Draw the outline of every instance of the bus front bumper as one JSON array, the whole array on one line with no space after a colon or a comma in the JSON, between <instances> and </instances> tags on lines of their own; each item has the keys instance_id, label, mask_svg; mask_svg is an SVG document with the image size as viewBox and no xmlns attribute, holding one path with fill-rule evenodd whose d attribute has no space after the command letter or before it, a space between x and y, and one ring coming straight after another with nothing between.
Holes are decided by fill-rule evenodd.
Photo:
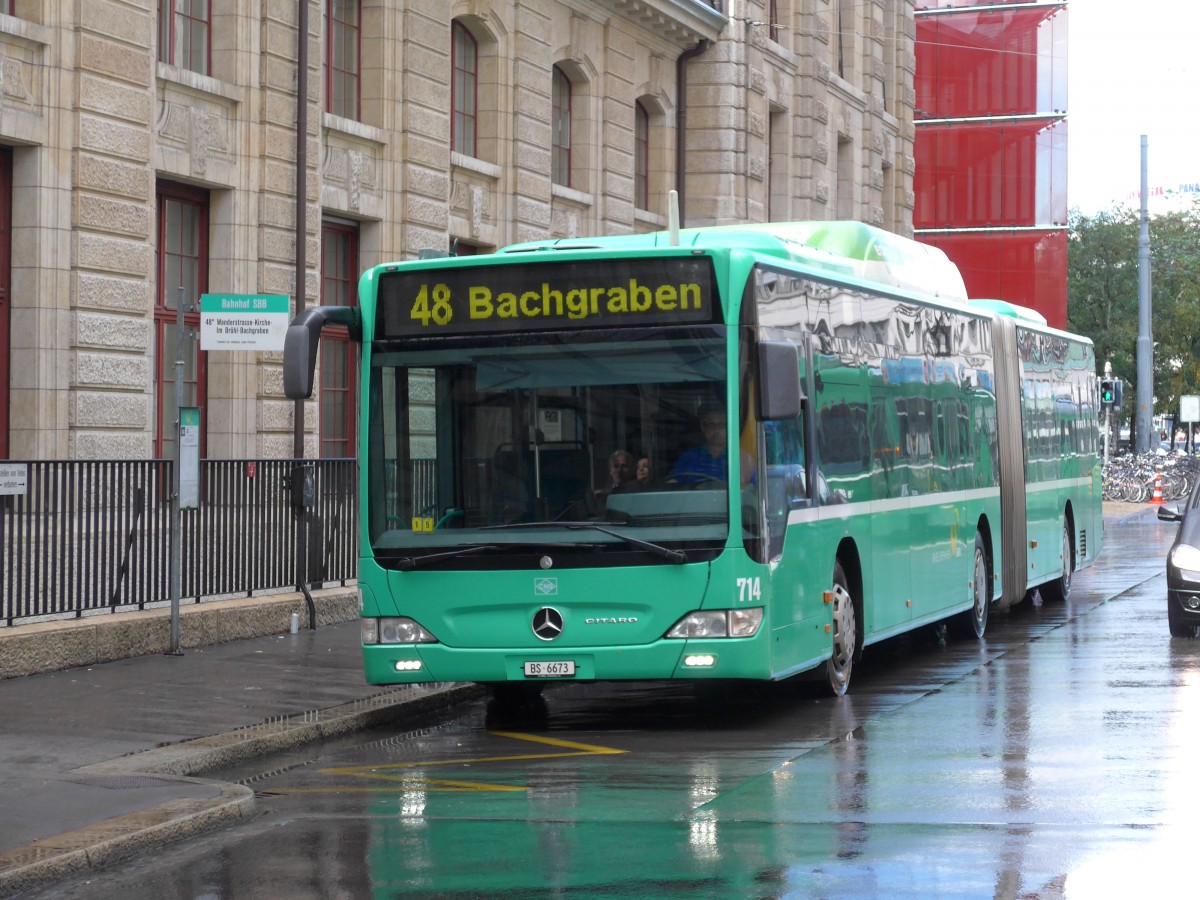
<instances>
[{"instance_id":1,"label":"bus front bumper","mask_svg":"<svg viewBox=\"0 0 1200 900\"><path fill-rule=\"evenodd\" d=\"M662 640L648 645L520 650L503 648L458 649L439 644L363 645L364 669L368 684L398 684L463 681L468 682L555 682L617 680L709 679L765 679L771 677L762 633L754 638L707 640Z\"/></svg>"}]
</instances>

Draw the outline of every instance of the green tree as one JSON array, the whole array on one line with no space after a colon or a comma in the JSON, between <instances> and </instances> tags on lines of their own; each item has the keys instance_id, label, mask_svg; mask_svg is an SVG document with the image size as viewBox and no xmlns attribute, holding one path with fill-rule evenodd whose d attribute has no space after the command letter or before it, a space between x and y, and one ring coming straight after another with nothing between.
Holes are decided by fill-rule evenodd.
<instances>
[{"instance_id":1,"label":"green tree","mask_svg":"<svg viewBox=\"0 0 1200 900\"><path fill-rule=\"evenodd\" d=\"M1114 375L1126 383L1126 403L1120 414L1123 423L1133 419L1137 384L1136 349L1138 326L1138 212L1126 207L1114 207L1091 216L1072 209L1069 221L1068 289L1068 329L1094 339L1098 367L1111 360ZM1200 392L1200 209L1196 207L1152 217L1149 224L1151 253L1151 337L1154 347L1153 392L1156 414L1178 415L1179 396Z\"/></svg>"},{"instance_id":2,"label":"green tree","mask_svg":"<svg viewBox=\"0 0 1200 900\"><path fill-rule=\"evenodd\" d=\"M1200 209L1193 207L1183 211L1153 218L1150 225L1152 260L1151 270L1152 328L1155 348L1154 389L1157 412L1178 417L1180 396L1200 392Z\"/></svg>"}]
</instances>

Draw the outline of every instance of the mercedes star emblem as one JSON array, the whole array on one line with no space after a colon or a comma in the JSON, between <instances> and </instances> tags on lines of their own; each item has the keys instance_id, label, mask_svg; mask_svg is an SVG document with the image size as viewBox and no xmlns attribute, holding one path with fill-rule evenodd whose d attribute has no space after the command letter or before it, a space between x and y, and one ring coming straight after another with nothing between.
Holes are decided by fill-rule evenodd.
<instances>
[{"instance_id":1,"label":"mercedes star emblem","mask_svg":"<svg viewBox=\"0 0 1200 900\"><path fill-rule=\"evenodd\" d=\"M562 633L564 621L560 612L552 607L543 607L536 612L532 620L532 630L539 639L546 641L551 641L555 639Z\"/></svg>"}]
</instances>

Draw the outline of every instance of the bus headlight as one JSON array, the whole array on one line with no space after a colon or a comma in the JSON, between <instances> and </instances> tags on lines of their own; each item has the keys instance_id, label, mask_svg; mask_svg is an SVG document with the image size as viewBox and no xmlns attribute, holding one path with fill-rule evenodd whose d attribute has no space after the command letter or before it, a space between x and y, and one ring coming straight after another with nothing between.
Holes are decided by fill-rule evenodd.
<instances>
[{"instance_id":1,"label":"bus headlight","mask_svg":"<svg viewBox=\"0 0 1200 900\"><path fill-rule=\"evenodd\" d=\"M361 618L361 640L363 644L401 644L434 643L438 640L416 621L406 617L394 618Z\"/></svg>"},{"instance_id":2,"label":"bus headlight","mask_svg":"<svg viewBox=\"0 0 1200 900\"><path fill-rule=\"evenodd\" d=\"M695 611L683 617L667 632L666 637L673 639L706 638L749 637L755 636L762 623L763 617L763 608L746 608L733 610L709 610Z\"/></svg>"}]
</instances>

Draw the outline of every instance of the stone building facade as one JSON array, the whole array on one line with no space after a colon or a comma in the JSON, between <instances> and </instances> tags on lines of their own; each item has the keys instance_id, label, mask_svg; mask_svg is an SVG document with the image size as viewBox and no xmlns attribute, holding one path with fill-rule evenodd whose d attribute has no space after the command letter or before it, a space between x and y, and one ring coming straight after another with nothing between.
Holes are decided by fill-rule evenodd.
<instances>
[{"instance_id":1,"label":"stone building facade","mask_svg":"<svg viewBox=\"0 0 1200 900\"><path fill-rule=\"evenodd\" d=\"M351 301L358 271L385 260L414 258L420 251L485 252L511 242L550 236L643 231L665 227L667 191L679 190L685 226L812 218L857 218L910 236L912 227L913 0L308 0L303 287L306 305ZM173 434L174 305L180 286L193 304L201 293L296 294L297 77L300 0L0 0L0 414L0 459L146 458L169 453ZM186 404L202 408L203 453L213 459L291 456L294 403L284 400L277 352L200 352L193 341L185 354ZM322 357L322 392L305 406L306 455L344 455L336 435L352 428L353 360L344 354Z\"/></svg>"}]
</instances>

